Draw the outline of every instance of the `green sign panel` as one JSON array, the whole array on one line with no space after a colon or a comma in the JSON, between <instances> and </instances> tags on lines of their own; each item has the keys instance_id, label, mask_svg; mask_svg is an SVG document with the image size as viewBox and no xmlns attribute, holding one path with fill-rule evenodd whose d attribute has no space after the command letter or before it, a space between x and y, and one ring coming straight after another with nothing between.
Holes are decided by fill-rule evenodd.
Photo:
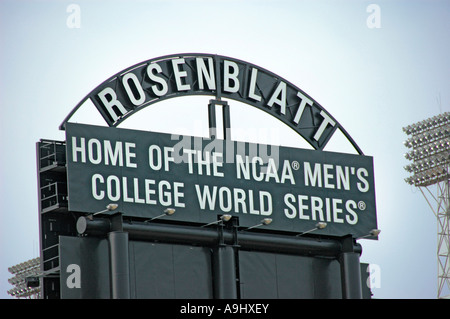
<instances>
[{"instance_id":1,"label":"green sign panel","mask_svg":"<svg viewBox=\"0 0 450 319\"><path fill-rule=\"evenodd\" d=\"M272 222L264 229L301 233L316 227L317 222L327 222L327 227L321 230L321 234L337 236L352 234L356 237L365 235L377 227L373 167L373 157L240 142L106 127L66 123L69 210L90 213L101 211L110 203L118 203L118 210L127 216L149 219L162 214L166 208L174 208L177 212L168 218L172 220L204 224L216 221L220 215L227 214L239 218L239 226L251 227L265 218L271 218Z\"/></svg>"}]
</instances>

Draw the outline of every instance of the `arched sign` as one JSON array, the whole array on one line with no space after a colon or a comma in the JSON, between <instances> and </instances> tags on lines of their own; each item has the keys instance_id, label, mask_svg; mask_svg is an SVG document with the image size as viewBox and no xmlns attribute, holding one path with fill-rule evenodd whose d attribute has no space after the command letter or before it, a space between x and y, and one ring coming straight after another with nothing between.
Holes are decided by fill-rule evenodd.
<instances>
[{"instance_id":1,"label":"arched sign","mask_svg":"<svg viewBox=\"0 0 450 319\"><path fill-rule=\"evenodd\" d=\"M170 55L148 60L130 67L116 74L104 82L87 95L72 111L65 119L60 128L65 130L65 125L71 117L86 100L90 99L97 108L109 126L116 126L133 114L150 105L169 98L192 95L211 95L219 99L223 97L249 104L270 114L290 127L300 135L316 150L323 150L326 145L338 128L353 146L359 154L364 154L354 141L332 115L327 112L321 105L300 89L288 81L277 75L256 65L233 58L217 55L191 53Z\"/></svg>"},{"instance_id":2,"label":"arched sign","mask_svg":"<svg viewBox=\"0 0 450 319\"><path fill-rule=\"evenodd\" d=\"M60 127L66 130L67 173L69 198L68 205L70 211L95 213L102 210L109 203L117 203L124 216L151 219L170 207L178 211L171 220L201 224L214 223L219 215L227 214L239 218L239 227L250 227L269 217L273 222L264 229L300 233L312 229L320 222L329 224L321 234L337 236L352 234L356 237L364 236L377 227L376 216L373 163L372 157L364 155L336 120L322 107L304 92L283 78L252 64L223 56L199 54L184 54L167 56L146 61L131 67L110 78L95 89L72 111ZM215 95L215 103L222 103L221 98L227 98L250 104L272 115L292 128L313 146L313 150L239 142L228 139L188 137L175 138L174 135L116 128L122 121L147 106L165 99L190 95ZM101 127L71 123L69 119L87 99L91 100L110 127ZM322 150L338 128L342 131L360 155L327 152Z\"/></svg>"}]
</instances>

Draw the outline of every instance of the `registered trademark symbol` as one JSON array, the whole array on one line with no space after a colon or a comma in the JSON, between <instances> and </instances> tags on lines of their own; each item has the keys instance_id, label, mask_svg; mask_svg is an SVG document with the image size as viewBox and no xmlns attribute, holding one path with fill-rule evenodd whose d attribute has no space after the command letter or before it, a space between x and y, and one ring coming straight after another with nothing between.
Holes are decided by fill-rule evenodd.
<instances>
[{"instance_id":1,"label":"registered trademark symbol","mask_svg":"<svg viewBox=\"0 0 450 319\"><path fill-rule=\"evenodd\" d=\"M293 161L291 164L291 165L294 170L298 170L300 167L300 165L298 161Z\"/></svg>"},{"instance_id":2,"label":"registered trademark symbol","mask_svg":"<svg viewBox=\"0 0 450 319\"><path fill-rule=\"evenodd\" d=\"M358 203L358 207L360 210L364 210L366 209L366 205L364 201L359 201Z\"/></svg>"}]
</instances>

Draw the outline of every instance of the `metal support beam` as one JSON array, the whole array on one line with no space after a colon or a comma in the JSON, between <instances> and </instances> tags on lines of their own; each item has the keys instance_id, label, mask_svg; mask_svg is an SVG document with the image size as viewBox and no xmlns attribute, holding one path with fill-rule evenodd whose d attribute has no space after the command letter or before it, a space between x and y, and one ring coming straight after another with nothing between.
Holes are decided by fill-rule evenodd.
<instances>
[{"instance_id":1,"label":"metal support beam","mask_svg":"<svg viewBox=\"0 0 450 319\"><path fill-rule=\"evenodd\" d=\"M328 239L322 238L319 240L311 238L285 235L269 234L250 232L237 232L237 235L233 230L223 229L223 243L227 245L234 245L237 243L241 249L302 255L315 256L338 257L343 251L341 239ZM172 243L200 245L215 247L221 242L220 235L215 229L191 226L167 225L156 223L146 223L133 221L133 223L123 222L123 231L129 233L130 240L157 241ZM98 236L110 227L110 223L109 219L101 218L90 220L85 217L81 217L77 224L77 230L79 234L87 235ZM353 252L357 253L361 253L361 246L357 243L353 248Z\"/></svg>"},{"instance_id":2,"label":"metal support beam","mask_svg":"<svg viewBox=\"0 0 450 319\"><path fill-rule=\"evenodd\" d=\"M341 272L342 296L343 299L362 299L362 286L361 281L360 258L360 252L355 251L356 246L354 244L352 236L346 236L342 241L343 252L340 254L338 259L340 264Z\"/></svg>"},{"instance_id":3,"label":"metal support beam","mask_svg":"<svg viewBox=\"0 0 450 319\"><path fill-rule=\"evenodd\" d=\"M129 248L128 232L123 232L123 220L121 212L111 215L108 218L110 230L107 235L109 245L110 265L110 274L111 296L112 299L130 299L130 289L129 256L128 248Z\"/></svg>"},{"instance_id":4,"label":"metal support beam","mask_svg":"<svg viewBox=\"0 0 450 319\"><path fill-rule=\"evenodd\" d=\"M230 128L231 128L230 119L230 111L228 103L226 101L218 100L210 100L208 107L208 117L210 134L210 138L217 138L225 140L231 139ZM216 107L217 105L221 106L222 111L221 118L221 123L218 123L217 118ZM221 132L217 129L221 127L222 133L221 131L222 135L218 134Z\"/></svg>"},{"instance_id":5,"label":"metal support beam","mask_svg":"<svg viewBox=\"0 0 450 319\"><path fill-rule=\"evenodd\" d=\"M232 246L220 245L213 250L213 262L214 284L214 297L217 299L237 299L236 271L236 264L234 248Z\"/></svg>"},{"instance_id":6,"label":"metal support beam","mask_svg":"<svg viewBox=\"0 0 450 319\"><path fill-rule=\"evenodd\" d=\"M108 233L107 238L108 238L110 259L110 273L111 295L111 299L129 299L130 297L129 259L128 246L128 233L121 231L113 231Z\"/></svg>"},{"instance_id":7,"label":"metal support beam","mask_svg":"<svg viewBox=\"0 0 450 319\"><path fill-rule=\"evenodd\" d=\"M110 243L112 298L130 298L129 285L128 240L157 241L168 243L209 246L213 249L213 255L214 297L220 299L231 299L238 298L235 249L252 250L277 253L336 258L340 264L341 273L342 295L343 299L362 299L362 289L360 263L361 245L357 243L351 235L338 239L323 238L319 240L311 238L288 235L236 231L236 227L231 228L219 227L218 229L179 225L166 225L162 223L147 223L135 221L122 223L119 231L112 229L117 222L117 216L115 224L110 218L96 218L92 220L86 217L80 217L77 223L77 230L80 235L100 236L104 236L106 231Z\"/></svg>"}]
</instances>

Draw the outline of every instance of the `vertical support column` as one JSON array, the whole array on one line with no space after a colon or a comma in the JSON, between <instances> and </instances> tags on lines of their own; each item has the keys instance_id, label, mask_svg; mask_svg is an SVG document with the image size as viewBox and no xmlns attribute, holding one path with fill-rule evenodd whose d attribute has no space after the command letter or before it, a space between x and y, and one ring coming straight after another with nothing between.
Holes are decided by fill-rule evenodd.
<instances>
[{"instance_id":1,"label":"vertical support column","mask_svg":"<svg viewBox=\"0 0 450 319\"><path fill-rule=\"evenodd\" d=\"M220 245L213 250L214 292L214 297L217 299L237 299L236 272L236 265L234 248L232 246Z\"/></svg>"},{"instance_id":2,"label":"vertical support column","mask_svg":"<svg viewBox=\"0 0 450 319\"><path fill-rule=\"evenodd\" d=\"M355 252L354 249L353 239L351 235L344 238L342 242L343 250L339 257L339 260L341 272L342 296L343 299L362 299L361 273L360 266L360 257L359 253Z\"/></svg>"},{"instance_id":3,"label":"vertical support column","mask_svg":"<svg viewBox=\"0 0 450 319\"><path fill-rule=\"evenodd\" d=\"M218 138L226 140L231 139L230 128L231 128L230 123L230 111L228 103L226 101L216 100L210 100L208 107L208 118L209 124L210 138ZM221 120L219 121L217 120L216 105L220 105L222 108Z\"/></svg>"},{"instance_id":4,"label":"vertical support column","mask_svg":"<svg viewBox=\"0 0 450 319\"><path fill-rule=\"evenodd\" d=\"M128 246L128 232L114 231L107 234L108 236L110 259L110 273L111 295L111 299L129 299L130 297L129 263Z\"/></svg>"},{"instance_id":5,"label":"vertical support column","mask_svg":"<svg viewBox=\"0 0 450 319\"><path fill-rule=\"evenodd\" d=\"M223 230L224 232L224 225L222 224L218 226L218 231L219 237L218 246L213 249L213 281L214 279L213 286L214 298L219 299L237 299L236 262L234 246L226 245L224 242Z\"/></svg>"},{"instance_id":6,"label":"vertical support column","mask_svg":"<svg viewBox=\"0 0 450 319\"><path fill-rule=\"evenodd\" d=\"M111 297L113 299L130 299L130 283L129 260L129 255L128 246L129 248L128 232L123 232L122 221L122 215L119 213L111 216L111 221L112 231L107 234L109 246L110 264L110 275Z\"/></svg>"},{"instance_id":7,"label":"vertical support column","mask_svg":"<svg viewBox=\"0 0 450 319\"><path fill-rule=\"evenodd\" d=\"M210 100L210 102L208 105L208 113L209 133L211 139L218 137L217 136L217 132L216 113L216 108L214 102L214 100Z\"/></svg>"}]
</instances>

